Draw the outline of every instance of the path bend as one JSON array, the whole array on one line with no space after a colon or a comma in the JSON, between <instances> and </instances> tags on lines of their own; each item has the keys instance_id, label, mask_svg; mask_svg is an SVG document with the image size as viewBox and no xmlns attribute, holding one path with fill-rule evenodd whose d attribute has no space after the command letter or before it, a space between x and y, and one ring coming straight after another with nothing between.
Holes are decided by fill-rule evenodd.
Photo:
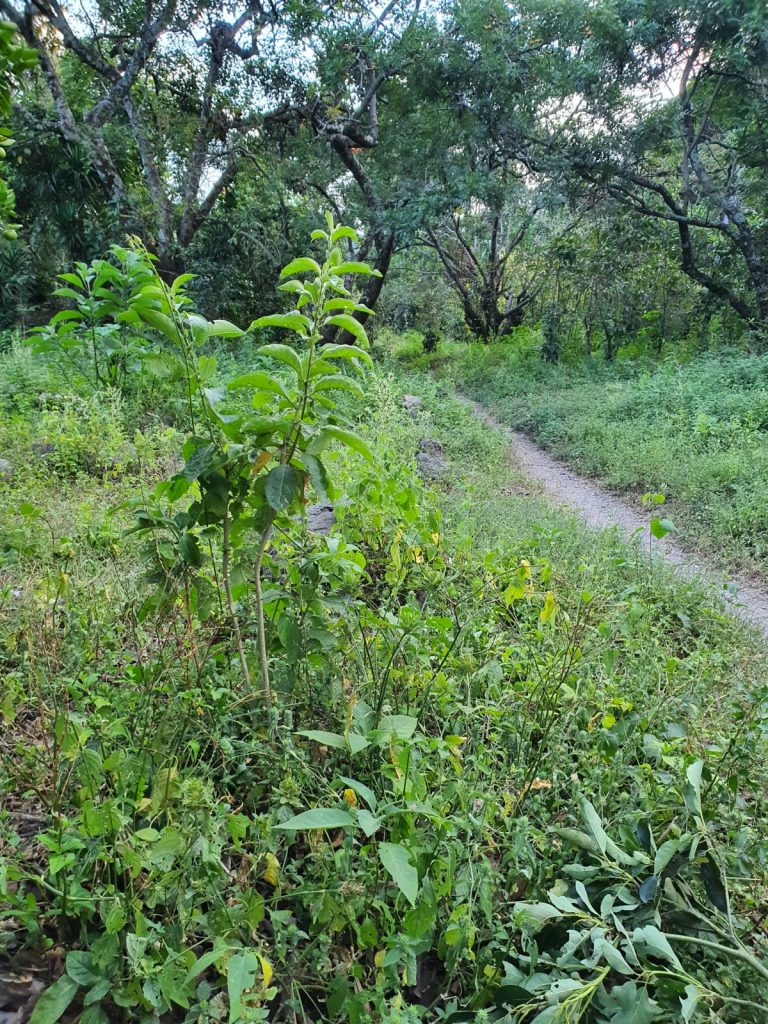
<instances>
[{"instance_id":1,"label":"path bend","mask_svg":"<svg viewBox=\"0 0 768 1024\"><path fill-rule=\"evenodd\" d=\"M547 497L555 503L576 513L587 526L594 529L617 527L627 536L636 538L645 550L650 551L652 543L656 553L681 576L688 579L696 578L717 589L728 611L758 629L764 639L768 640L768 592L755 585L736 576L730 576L710 562L684 549L668 534L662 541L652 537L648 520L614 494L569 469L525 435L504 425L482 404L460 395L462 402L471 408L477 416L494 429L503 433L510 441L510 456L526 477L539 485ZM736 594L725 588L728 582L736 586Z\"/></svg>"}]
</instances>

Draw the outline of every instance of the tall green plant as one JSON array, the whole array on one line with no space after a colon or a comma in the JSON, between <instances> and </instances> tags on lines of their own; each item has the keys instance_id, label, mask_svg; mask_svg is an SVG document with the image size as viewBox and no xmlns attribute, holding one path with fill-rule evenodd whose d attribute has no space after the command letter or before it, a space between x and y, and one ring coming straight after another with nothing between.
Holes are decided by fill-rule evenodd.
<instances>
[{"instance_id":1,"label":"tall green plant","mask_svg":"<svg viewBox=\"0 0 768 1024\"><path fill-rule=\"evenodd\" d=\"M265 703L271 698L262 577L265 556L274 528L288 529L290 518L304 506L309 485L321 499L327 499L328 477L321 453L337 441L371 460L371 454L363 439L355 432L331 396L341 391L364 397L356 378L370 362L366 332L352 314L370 311L355 301L345 283L346 276L374 274L366 264L344 261L340 245L344 238L357 238L352 228L335 225L329 214L326 231L314 231L312 237L326 246L323 265L309 257L298 258L283 268L281 289L295 297L295 309L258 318L248 331L286 330L295 344L269 343L257 349L264 366L230 380L226 386L211 387L216 373L216 358L199 352L211 336L241 337L246 333L225 320L208 321L192 311L183 290L191 275L182 275L168 287L157 275L133 297L128 318L147 325L172 342L175 350L150 361L152 371L184 382L192 431L184 446L184 468L159 488L157 496L175 501L192 496L188 509L175 515L141 510L138 528L163 532L174 540L167 568L199 567L202 563L201 543L217 534L221 550L220 566L226 605L245 683L250 689L251 679L233 583L233 556L251 561L261 685ZM318 346L324 329L330 325L352 333L357 343ZM250 408L244 410L238 396L243 391L251 392ZM279 377L266 368L277 362L283 372Z\"/></svg>"},{"instance_id":2,"label":"tall green plant","mask_svg":"<svg viewBox=\"0 0 768 1024\"><path fill-rule=\"evenodd\" d=\"M34 66L37 60L35 52L21 43L15 26L7 21L0 21L0 119L4 120L8 118L11 112L11 100L18 78L25 70ZM5 239L13 241L17 236L17 226L14 222L16 213L14 192L4 179L3 166L7 149L14 144L10 130L4 125L0 125L0 231Z\"/></svg>"},{"instance_id":3,"label":"tall green plant","mask_svg":"<svg viewBox=\"0 0 768 1024\"><path fill-rule=\"evenodd\" d=\"M61 285L54 290L53 295L68 302L68 307L54 314L47 325L33 329L29 341L34 352L54 356L62 369L67 368L86 379L95 391L109 386L123 389L143 369L144 359L152 358L155 343L146 336L145 325L130 312L129 305L145 285L154 281L153 258L147 252L115 245L110 248L110 259L98 259L88 264L77 262L73 271L60 274Z\"/></svg>"}]
</instances>

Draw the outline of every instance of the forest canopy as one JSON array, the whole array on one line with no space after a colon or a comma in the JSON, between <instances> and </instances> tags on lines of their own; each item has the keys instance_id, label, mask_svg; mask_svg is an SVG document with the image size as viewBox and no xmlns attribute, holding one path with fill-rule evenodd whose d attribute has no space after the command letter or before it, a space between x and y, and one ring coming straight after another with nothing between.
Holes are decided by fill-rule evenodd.
<instances>
[{"instance_id":1,"label":"forest canopy","mask_svg":"<svg viewBox=\"0 0 768 1024\"><path fill-rule=\"evenodd\" d=\"M560 325L578 309L578 331L588 349L602 341L609 358L617 343L649 323L666 341L725 317L734 331L761 334L768 317L765 199L767 14L761 0L531 3L391 3L378 7L258 2L229 10L210 3L63 4L2 0L0 12L37 60L15 83L9 126L16 141L6 173L24 231L3 252L2 316L6 324L34 322L46 308L52 276L75 260L89 260L129 234L141 235L167 274L194 268L201 303L224 302L228 314L259 306L277 267L300 251L319 212L327 208L361 231L360 254L384 274L366 289L366 305L375 306L390 270L422 280L418 298L439 289L472 336L489 340L522 323L531 307ZM391 315L409 316L392 288Z\"/></svg>"}]
</instances>

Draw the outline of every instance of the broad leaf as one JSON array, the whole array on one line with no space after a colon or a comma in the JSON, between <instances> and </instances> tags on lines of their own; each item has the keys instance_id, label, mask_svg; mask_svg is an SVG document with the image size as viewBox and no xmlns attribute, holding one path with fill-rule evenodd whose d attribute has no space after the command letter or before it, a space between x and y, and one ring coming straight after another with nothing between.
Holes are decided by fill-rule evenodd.
<instances>
[{"instance_id":1,"label":"broad leaf","mask_svg":"<svg viewBox=\"0 0 768 1024\"><path fill-rule=\"evenodd\" d=\"M300 379L303 379L303 369L301 360L298 354L294 349L287 345L279 344L269 344L259 348L258 353L263 356L268 356L277 360L287 365L294 370Z\"/></svg>"},{"instance_id":2,"label":"broad leaf","mask_svg":"<svg viewBox=\"0 0 768 1024\"><path fill-rule=\"evenodd\" d=\"M380 272L371 268L367 263L352 261L347 261L339 264L332 269L336 275L341 276L348 274L358 274L368 276L382 276Z\"/></svg>"},{"instance_id":3,"label":"broad leaf","mask_svg":"<svg viewBox=\"0 0 768 1024\"><path fill-rule=\"evenodd\" d=\"M209 324L207 330L209 337L240 337L246 333L237 326L226 320L217 319Z\"/></svg>"},{"instance_id":4,"label":"broad leaf","mask_svg":"<svg viewBox=\"0 0 768 1024\"><path fill-rule=\"evenodd\" d=\"M364 392L361 386L355 381L341 374L335 374L322 378L315 386L315 391L340 390L350 392L360 399L364 398Z\"/></svg>"},{"instance_id":5,"label":"broad leaf","mask_svg":"<svg viewBox=\"0 0 768 1024\"><path fill-rule=\"evenodd\" d=\"M341 749L349 749L345 735L319 730L299 730L296 735L303 736L325 746L329 746Z\"/></svg>"},{"instance_id":6,"label":"broad leaf","mask_svg":"<svg viewBox=\"0 0 768 1024\"><path fill-rule=\"evenodd\" d=\"M243 950L230 958L227 965L227 989L229 1000L229 1024L236 1024L244 1015L244 1009L243 996L246 990L252 989L258 967L257 955L250 950Z\"/></svg>"},{"instance_id":7,"label":"broad leaf","mask_svg":"<svg viewBox=\"0 0 768 1024\"><path fill-rule=\"evenodd\" d=\"M324 359L340 358L350 360L354 360L358 359L370 367L374 365L369 354L357 346L353 345L339 344L323 346L322 351L322 355Z\"/></svg>"},{"instance_id":8,"label":"broad leaf","mask_svg":"<svg viewBox=\"0 0 768 1024\"><path fill-rule=\"evenodd\" d=\"M360 809L357 813L357 821L364 834L369 838L377 832L381 826L381 819L377 818L369 811L365 809Z\"/></svg>"},{"instance_id":9,"label":"broad leaf","mask_svg":"<svg viewBox=\"0 0 768 1024\"><path fill-rule=\"evenodd\" d=\"M310 325L309 319L303 314L297 311L291 311L284 314L271 314L257 319L252 322L248 329L249 332L266 327L274 327L286 329L303 334Z\"/></svg>"},{"instance_id":10,"label":"broad leaf","mask_svg":"<svg viewBox=\"0 0 768 1024\"><path fill-rule=\"evenodd\" d=\"M332 440L336 440L358 452L369 462L373 462L373 456L365 441L357 434L347 429L335 426L325 426L312 441L308 447L309 454L316 454L324 449Z\"/></svg>"},{"instance_id":11,"label":"broad leaf","mask_svg":"<svg viewBox=\"0 0 768 1024\"><path fill-rule=\"evenodd\" d=\"M418 873L415 867L411 864L409 852L401 845L390 843L378 843L379 856L382 864L400 890L411 905L415 906L418 890Z\"/></svg>"},{"instance_id":12,"label":"broad leaf","mask_svg":"<svg viewBox=\"0 0 768 1024\"><path fill-rule=\"evenodd\" d=\"M634 929L631 940L635 943L641 943L654 955L674 965L677 969L682 970L682 966L666 936L654 924Z\"/></svg>"},{"instance_id":13,"label":"broad leaf","mask_svg":"<svg viewBox=\"0 0 768 1024\"><path fill-rule=\"evenodd\" d=\"M260 390L267 391L289 400L288 392L280 381L271 375L262 371L256 371L236 377L228 384L228 388L232 389L247 388L255 388Z\"/></svg>"},{"instance_id":14,"label":"broad leaf","mask_svg":"<svg viewBox=\"0 0 768 1024\"><path fill-rule=\"evenodd\" d=\"M279 465L270 470L266 478L265 495L271 508L277 512L285 511L299 495L302 481L301 476L294 467L286 465Z\"/></svg>"},{"instance_id":15,"label":"broad leaf","mask_svg":"<svg viewBox=\"0 0 768 1024\"><path fill-rule=\"evenodd\" d=\"M61 1018L73 1000L79 988L78 982L68 975L62 975L57 981L43 992L35 1005L29 1020L29 1024L53 1024Z\"/></svg>"},{"instance_id":16,"label":"broad leaf","mask_svg":"<svg viewBox=\"0 0 768 1024\"><path fill-rule=\"evenodd\" d=\"M325 829L331 829L348 827L354 824L353 820L349 812L339 808L315 808L294 816L285 822L272 826L276 829L297 831L302 830Z\"/></svg>"},{"instance_id":17,"label":"broad leaf","mask_svg":"<svg viewBox=\"0 0 768 1024\"><path fill-rule=\"evenodd\" d=\"M347 313L340 313L329 317L326 323L337 326L351 334L358 342L363 349L369 349L370 345L367 335L362 323Z\"/></svg>"},{"instance_id":18,"label":"broad leaf","mask_svg":"<svg viewBox=\"0 0 768 1024\"><path fill-rule=\"evenodd\" d=\"M318 263L314 260L308 257L299 257L286 265L280 272L280 277L283 278L298 273L311 272L319 276L321 273L321 269Z\"/></svg>"}]
</instances>

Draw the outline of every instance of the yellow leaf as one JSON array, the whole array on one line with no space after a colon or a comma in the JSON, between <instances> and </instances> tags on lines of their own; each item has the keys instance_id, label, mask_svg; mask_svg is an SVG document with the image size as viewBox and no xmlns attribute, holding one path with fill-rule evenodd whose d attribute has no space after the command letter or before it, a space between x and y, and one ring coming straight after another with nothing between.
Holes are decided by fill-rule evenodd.
<instances>
[{"instance_id":1,"label":"yellow leaf","mask_svg":"<svg viewBox=\"0 0 768 1024\"><path fill-rule=\"evenodd\" d=\"M251 471L253 475L258 474L263 467L268 463L271 457L272 453L268 451L263 451L251 465Z\"/></svg>"},{"instance_id":2,"label":"yellow leaf","mask_svg":"<svg viewBox=\"0 0 768 1024\"><path fill-rule=\"evenodd\" d=\"M268 988L274 972L270 963L261 955L257 954L263 974L263 980L264 988Z\"/></svg>"},{"instance_id":3,"label":"yellow leaf","mask_svg":"<svg viewBox=\"0 0 768 1024\"><path fill-rule=\"evenodd\" d=\"M382 950L377 951L374 958L375 966L380 969L383 965L386 951L382 949Z\"/></svg>"},{"instance_id":4,"label":"yellow leaf","mask_svg":"<svg viewBox=\"0 0 768 1024\"><path fill-rule=\"evenodd\" d=\"M531 566L529 560L525 559L521 559L520 564L522 571L523 576L526 580L531 578Z\"/></svg>"},{"instance_id":5,"label":"yellow leaf","mask_svg":"<svg viewBox=\"0 0 768 1024\"><path fill-rule=\"evenodd\" d=\"M530 791L547 790L552 788L552 783L548 780L540 778L536 778L530 783Z\"/></svg>"},{"instance_id":6,"label":"yellow leaf","mask_svg":"<svg viewBox=\"0 0 768 1024\"><path fill-rule=\"evenodd\" d=\"M431 538L434 544L439 544L440 540L440 534L437 532L431 534Z\"/></svg>"},{"instance_id":7,"label":"yellow leaf","mask_svg":"<svg viewBox=\"0 0 768 1024\"><path fill-rule=\"evenodd\" d=\"M350 788L346 788L343 792L343 797L346 803L351 807L356 807L358 803L356 793Z\"/></svg>"},{"instance_id":8,"label":"yellow leaf","mask_svg":"<svg viewBox=\"0 0 768 1024\"><path fill-rule=\"evenodd\" d=\"M614 715L609 712L602 719L602 726L606 729L610 729L616 723L616 719Z\"/></svg>"},{"instance_id":9,"label":"yellow leaf","mask_svg":"<svg viewBox=\"0 0 768 1024\"><path fill-rule=\"evenodd\" d=\"M554 596L551 591L547 591L543 608L540 614L540 620L543 624L549 622L555 614L556 610L556 606Z\"/></svg>"},{"instance_id":10,"label":"yellow leaf","mask_svg":"<svg viewBox=\"0 0 768 1024\"><path fill-rule=\"evenodd\" d=\"M417 564L421 564L424 562L424 558L421 552L421 548L417 546L413 548L413 552L414 558Z\"/></svg>"},{"instance_id":11,"label":"yellow leaf","mask_svg":"<svg viewBox=\"0 0 768 1024\"><path fill-rule=\"evenodd\" d=\"M280 866L277 858L272 852L268 852L265 857L266 863L266 868L262 876L271 886L276 887L278 883Z\"/></svg>"}]
</instances>

